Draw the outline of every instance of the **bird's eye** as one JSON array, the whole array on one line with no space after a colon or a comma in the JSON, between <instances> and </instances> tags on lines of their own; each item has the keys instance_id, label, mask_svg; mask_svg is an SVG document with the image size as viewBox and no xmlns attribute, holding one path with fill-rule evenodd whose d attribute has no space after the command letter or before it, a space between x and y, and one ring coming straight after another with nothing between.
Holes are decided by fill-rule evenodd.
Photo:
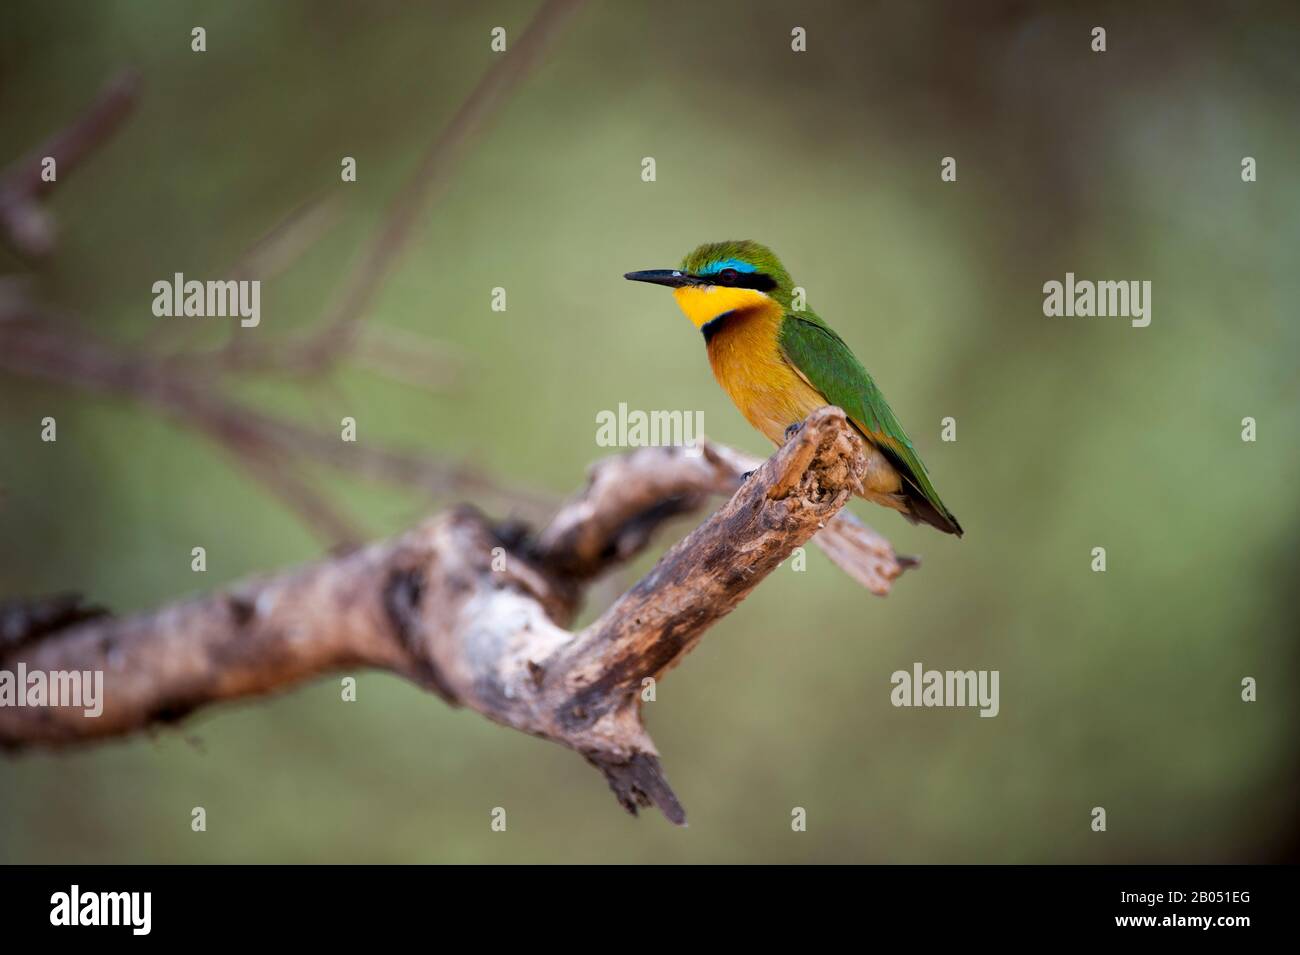
<instances>
[{"instance_id":1,"label":"bird's eye","mask_svg":"<svg viewBox=\"0 0 1300 955\"><path fill-rule=\"evenodd\" d=\"M722 283L730 285L737 281L739 274L736 269L730 268L726 268L719 273L719 277Z\"/></svg>"}]
</instances>

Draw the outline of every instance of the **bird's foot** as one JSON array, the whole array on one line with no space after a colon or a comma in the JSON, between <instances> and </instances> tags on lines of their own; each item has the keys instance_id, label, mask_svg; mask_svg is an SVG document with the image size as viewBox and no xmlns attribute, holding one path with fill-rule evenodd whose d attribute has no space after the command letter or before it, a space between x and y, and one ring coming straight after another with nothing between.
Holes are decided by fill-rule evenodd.
<instances>
[{"instance_id":1,"label":"bird's foot","mask_svg":"<svg viewBox=\"0 0 1300 955\"><path fill-rule=\"evenodd\" d=\"M784 440L788 441L802 430L804 426L804 422L800 421L790 425L785 429L784 436Z\"/></svg>"}]
</instances>

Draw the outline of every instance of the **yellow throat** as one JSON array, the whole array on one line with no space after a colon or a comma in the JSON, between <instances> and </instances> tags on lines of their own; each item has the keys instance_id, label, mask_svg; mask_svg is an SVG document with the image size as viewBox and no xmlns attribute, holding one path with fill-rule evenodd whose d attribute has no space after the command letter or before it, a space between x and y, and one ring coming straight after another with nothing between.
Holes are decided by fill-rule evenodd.
<instances>
[{"instance_id":1,"label":"yellow throat","mask_svg":"<svg viewBox=\"0 0 1300 955\"><path fill-rule=\"evenodd\" d=\"M780 310L780 305L762 292L750 289L721 286L684 286L674 290L674 296L680 308L697 328L730 311L760 307L764 308L775 307Z\"/></svg>"}]
</instances>

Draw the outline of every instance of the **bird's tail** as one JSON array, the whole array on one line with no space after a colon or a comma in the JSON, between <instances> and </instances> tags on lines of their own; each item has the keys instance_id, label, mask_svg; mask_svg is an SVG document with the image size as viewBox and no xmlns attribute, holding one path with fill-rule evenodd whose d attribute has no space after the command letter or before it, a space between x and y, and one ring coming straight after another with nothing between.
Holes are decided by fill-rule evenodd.
<instances>
[{"instance_id":1,"label":"bird's tail","mask_svg":"<svg viewBox=\"0 0 1300 955\"><path fill-rule=\"evenodd\" d=\"M955 516L946 510L935 506L926 496L905 480L903 490L900 496L906 506L900 510L904 517L913 524L925 523L945 533L952 534L960 538L963 534L963 530Z\"/></svg>"}]
</instances>

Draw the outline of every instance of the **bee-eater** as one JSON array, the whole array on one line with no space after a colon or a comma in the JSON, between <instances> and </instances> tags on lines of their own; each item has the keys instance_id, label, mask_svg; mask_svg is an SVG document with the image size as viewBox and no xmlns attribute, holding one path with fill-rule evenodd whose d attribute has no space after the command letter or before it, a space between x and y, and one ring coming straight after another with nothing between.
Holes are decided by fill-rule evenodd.
<instances>
[{"instance_id":1,"label":"bee-eater","mask_svg":"<svg viewBox=\"0 0 1300 955\"><path fill-rule=\"evenodd\" d=\"M789 431L816 409L831 404L841 407L867 443L868 459L861 495L870 501L898 511L912 523L922 522L960 537L963 528L941 500L913 446L876 384L841 338L809 308L793 309L794 283L772 250L751 240L704 244L688 255L678 269L629 272L624 278L672 287L679 307L703 334L713 374L747 420L778 446L786 440Z\"/></svg>"}]
</instances>

